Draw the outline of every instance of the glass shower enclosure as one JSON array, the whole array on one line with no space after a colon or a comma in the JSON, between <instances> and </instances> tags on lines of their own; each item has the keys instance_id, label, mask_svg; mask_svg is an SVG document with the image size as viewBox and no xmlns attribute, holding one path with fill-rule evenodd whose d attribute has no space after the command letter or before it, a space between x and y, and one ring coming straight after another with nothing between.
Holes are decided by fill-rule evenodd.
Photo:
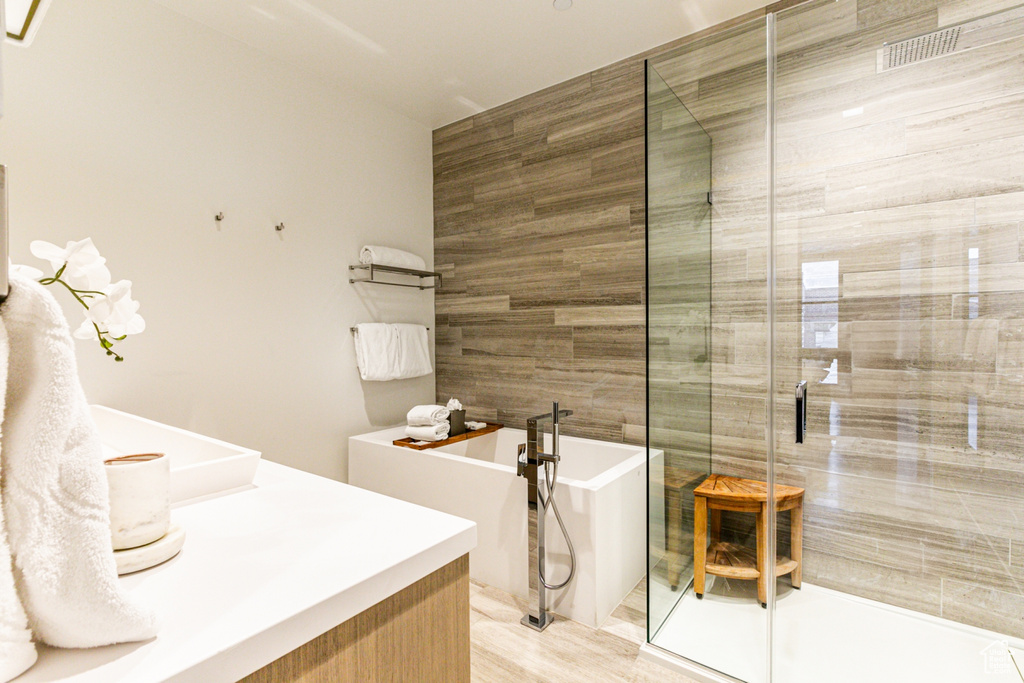
<instances>
[{"instance_id":1,"label":"glass shower enclosure","mask_svg":"<svg viewBox=\"0 0 1024 683\"><path fill-rule=\"evenodd\" d=\"M660 454L653 460L649 481L652 500L650 524L648 606L654 632L667 616L674 599L693 580L692 489L710 474L710 321L711 271L708 256L711 236L711 138L653 68L647 72L648 212L647 251L648 393L649 442Z\"/></svg>"},{"instance_id":2,"label":"glass shower enclosure","mask_svg":"<svg viewBox=\"0 0 1024 683\"><path fill-rule=\"evenodd\" d=\"M1024 439L1018 426L1024 411L1024 6L1001 0L810 0L700 38L647 61L648 284L648 441L651 453L649 513L648 641L652 646L678 656L709 680L808 682L883 681L1024 682ZM706 529L695 511L693 491L712 475L759 483L768 502L794 487L802 491L802 523L792 535L793 513L766 502L769 532L759 535L753 514L726 510ZM707 536L734 547L738 566L766 551L765 568L801 556L802 586L787 574L771 581L766 606L761 606L754 580L717 568L699 599L693 588L694 539ZM803 389L806 424L796 401Z\"/></svg>"}]
</instances>

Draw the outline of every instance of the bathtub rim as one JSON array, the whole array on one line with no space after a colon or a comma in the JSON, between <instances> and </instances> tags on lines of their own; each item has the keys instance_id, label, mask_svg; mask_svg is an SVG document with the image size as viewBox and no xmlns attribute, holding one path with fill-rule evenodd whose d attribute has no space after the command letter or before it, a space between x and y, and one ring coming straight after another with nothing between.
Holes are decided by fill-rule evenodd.
<instances>
[{"instance_id":1,"label":"bathtub rim","mask_svg":"<svg viewBox=\"0 0 1024 683\"><path fill-rule=\"evenodd\" d=\"M558 483L592 491L600 489L651 459L663 454L662 449L650 449L642 445L621 443L562 435L560 439L583 444L590 442L619 447L634 452L622 461L587 480L581 480L559 475ZM473 465L480 466L515 475L515 468L508 466L456 454L448 453L439 448L419 450L394 445L393 441L404 437L404 424L393 427L349 437L360 441L416 453L424 453L456 462L471 461ZM525 442L526 431L504 426L503 430L521 433Z\"/></svg>"}]
</instances>

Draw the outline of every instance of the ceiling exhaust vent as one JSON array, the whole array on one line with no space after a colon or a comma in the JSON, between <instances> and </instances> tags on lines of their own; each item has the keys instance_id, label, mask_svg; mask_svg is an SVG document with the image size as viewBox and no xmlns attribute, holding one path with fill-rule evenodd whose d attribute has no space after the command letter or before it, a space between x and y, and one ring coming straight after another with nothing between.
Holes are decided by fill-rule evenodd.
<instances>
[{"instance_id":1,"label":"ceiling exhaust vent","mask_svg":"<svg viewBox=\"0 0 1024 683\"><path fill-rule=\"evenodd\" d=\"M961 31L961 26L955 26L905 40L895 43L882 45L882 70L888 70L955 52Z\"/></svg>"}]
</instances>

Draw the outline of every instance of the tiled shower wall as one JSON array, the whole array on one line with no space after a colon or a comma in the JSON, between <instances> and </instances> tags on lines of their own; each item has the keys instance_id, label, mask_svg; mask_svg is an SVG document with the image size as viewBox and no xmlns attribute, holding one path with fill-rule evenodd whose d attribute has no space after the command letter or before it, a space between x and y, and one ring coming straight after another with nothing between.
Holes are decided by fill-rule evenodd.
<instances>
[{"instance_id":1,"label":"tiled shower wall","mask_svg":"<svg viewBox=\"0 0 1024 683\"><path fill-rule=\"evenodd\" d=\"M633 58L434 131L435 268L443 273L443 286L435 293L437 400L459 397L472 417L494 420L522 428L528 416L549 411L554 398L575 414L563 422L563 433L612 441L643 442L645 417L644 318L644 61Z\"/></svg>"},{"instance_id":2,"label":"tiled shower wall","mask_svg":"<svg viewBox=\"0 0 1024 683\"><path fill-rule=\"evenodd\" d=\"M778 274L777 346L778 412L776 457L780 479L807 488L804 580L1020 637L1024 636L1024 446L1020 426L1024 410L1024 263L1020 235L1024 222L1024 20L1008 33L1016 38L879 73L876 55L883 42L900 40L1014 5L1006 0L840 0L780 14L777 89ZM803 378L811 388L808 442L796 446L793 436L793 385ZM834 335L811 329L815 317L838 322ZM798 44L806 26L819 27L813 43ZM837 282L812 282L829 268L838 274Z\"/></svg>"}]
</instances>

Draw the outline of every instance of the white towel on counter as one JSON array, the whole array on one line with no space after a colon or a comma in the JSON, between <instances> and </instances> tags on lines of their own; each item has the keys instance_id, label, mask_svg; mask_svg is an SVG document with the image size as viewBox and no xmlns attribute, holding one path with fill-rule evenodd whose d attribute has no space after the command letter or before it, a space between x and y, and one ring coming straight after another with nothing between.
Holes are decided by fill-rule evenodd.
<instances>
[{"instance_id":1,"label":"white towel on counter","mask_svg":"<svg viewBox=\"0 0 1024 683\"><path fill-rule=\"evenodd\" d=\"M407 414L407 424L410 426L432 426L444 423L447 424L451 412L445 406L435 405L418 405L411 409Z\"/></svg>"},{"instance_id":2,"label":"white towel on counter","mask_svg":"<svg viewBox=\"0 0 1024 683\"><path fill-rule=\"evenodd\" d=\"M32 280L12 274L11 292L0 310L8 338L8 370L2 440L3 505L9 544L14 561L16 585L36 640L58 647L92 647L151 638L158 632L155 613L137 602L120 586L111 541L108 486L104 470L102 446L79 380L73 343L61 308L49 292Z\"/></svg>"},{"instance_id":3,"label":"white towel on counter","mask_svg":"<svg viewBox=\"0 0 1024 683\"><path fill-rule=\"evenodd\" d=\"M433 373L426 328L422 325L373 323L361 323L356 326L355 343L357 363L362 379L366 381L385 381L418 377Z\"/></svg>"},{"instance_id":4,"label":"white towel on counter","mask_svg":"<svg viewBox=\"0 0 1024 683\"><path fill-rule=\"evenodd\" d=\"M418 441L430 441L430 442L443 440L448 438L450 427L448 421L430 426L406 426L406 436Z\"/></svg>"},{"instance_id":5,"label":"white towel on counter","mask_svg":"<svg viewBox=\"0 0 1024 683\"><path fill-rule=\"evenodd\" d=\"M422 271L426 271L426 265L424 259L412 253L397 249L382 246L368 245L362 247L359 259L361 263L387 265Z\"/></svg>"},{"instance_id":6,"label":"white towel on counter","mask_svg":"<svg viewBox=\"0 0 1024 683\"><path fill-rule=\"evenodd\" d=\"M5 683L18 676L33 665L38 657L28 625L27 617L17 592L12 567L12 559L2 512L2 504L0 504L0 682ZM7 334L0 316L0 396L4 396L8 371L7 364L9 351ZM6 456L0 441L0 471L3 471L3 461ZM0 401L0 424L3 418L3 403ZM0 492L0 503L2 503L2 492Z\"/></svg>"}]
</instances>

